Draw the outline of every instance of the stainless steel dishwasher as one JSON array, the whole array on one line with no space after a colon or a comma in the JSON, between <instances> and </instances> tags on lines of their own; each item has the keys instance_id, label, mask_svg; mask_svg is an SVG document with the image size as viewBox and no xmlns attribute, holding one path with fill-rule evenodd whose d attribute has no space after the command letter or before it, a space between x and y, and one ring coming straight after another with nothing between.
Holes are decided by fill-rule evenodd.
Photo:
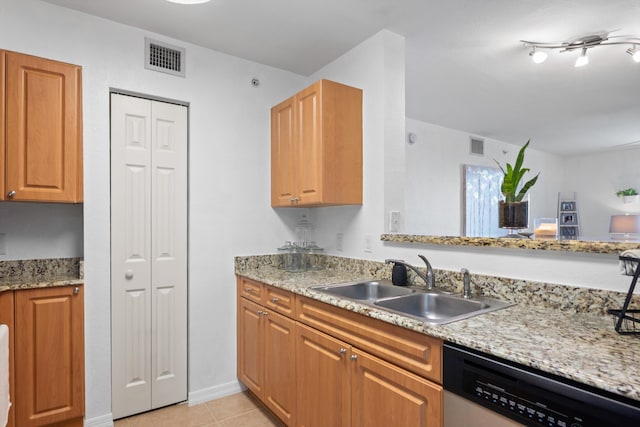
<instances>
[{"instance_id":1,"label":"stainless steel dishwasher","mask_svg":"<svg viewBox=\"0 0 640 427\"><path fill-rule=\"evenodd\" d=\"M640 425L640 403L528 367L491 356L457 345L446 342L443 349L444 427L504 427L523 426L570 427L619 427Z\"/></svg>"}]
</instances>

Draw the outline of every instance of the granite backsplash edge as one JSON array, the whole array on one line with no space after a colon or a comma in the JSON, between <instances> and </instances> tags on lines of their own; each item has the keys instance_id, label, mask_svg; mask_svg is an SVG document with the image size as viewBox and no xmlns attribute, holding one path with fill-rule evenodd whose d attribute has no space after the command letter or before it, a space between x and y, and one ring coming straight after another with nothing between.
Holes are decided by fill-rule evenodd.
<instances>
[{"instance_id":1,"label":"granite backsplash edge","mask_svg":"<svg viewBox=\"0 0 640 427\"><path fill-rule=\"evenodd\" d=\"M608 309L618 309L622 307L627 292L620 292L548 283L477 274L471 274L472 289L477 294L520 304L525 304L561 310L567 313L588 313L596 315L605 315ZM325 260L326 269L343 271L358 274L365 278L390 279L392 266L383 262L326 255ZM279 255L258 255L254 256L235 256L235 272L240 275L244 272L262 268L280 268L281 264ZM463 289L462 274L456 271L434 269L437 288L461 294ZM410 284L422 285L421 280L410 270L407 278ZM630 307L640 307L640 295L634 295ZM299 273L289 273L294 276Z\"/></svg>"},{"instance_id":2,"label":"granite backsplash edge","mask_svg":"<svg viewBox=\"0 0 640 427\"><path fill-rule=\"evenodd\" d=\"M77 279L82 278L81 271L82 258L76 257L72 258L59 258L41 259L0 261L0 284L7 283L36 282L49 280L54 278L67 279Z\"/></svg>"}]
</instances>

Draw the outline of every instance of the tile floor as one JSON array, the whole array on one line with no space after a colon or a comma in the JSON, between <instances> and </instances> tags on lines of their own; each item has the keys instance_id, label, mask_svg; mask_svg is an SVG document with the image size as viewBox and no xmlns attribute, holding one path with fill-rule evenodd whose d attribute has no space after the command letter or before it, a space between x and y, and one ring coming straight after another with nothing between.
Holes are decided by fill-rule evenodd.
<instances>
[{"instance_id":1,"label":"tile floor","mask_svg":"<svg viewBox=\"0 0 640 427\"><path fill-rule=\"evenodd\" d=\"M256 399L247 392L243 392L190 407L186 403L175 405L115 421L115 427L282 427L283 425L265 409L261 405Z\"/></svg>"}]
</instances>

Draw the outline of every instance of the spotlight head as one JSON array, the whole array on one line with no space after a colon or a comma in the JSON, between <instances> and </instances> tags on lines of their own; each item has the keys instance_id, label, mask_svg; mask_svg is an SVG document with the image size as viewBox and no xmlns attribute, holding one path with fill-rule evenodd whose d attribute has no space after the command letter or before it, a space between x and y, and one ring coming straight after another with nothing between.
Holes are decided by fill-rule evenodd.
<instances>
[{"instance_id":1,"label":"spotlight head","mask_svg":"<svg viewBox=\"0 0 640 427\"><path fill-rule=\"evenodd\" d=\"M631 55L633 60L637 63L640 63L640 50L635 46L634 46L626 50L626 52L630 55Z\"/></svg>"},{"instance_id":2,"label":"spotlight head","mask_svg":"<svg viewBox=\"0 0 640 427\"><path fill-rule=\"evenodd\" d=\"M585 46L582 50L582 52L575 62L575 67L581 67L587 65L589 62L589 60L586 53L587 53L587 49Z\"/></svg>"},{"instance_id":3,"label":"spotlight head","mask_svg":"<svg viewBox=\"0 0 640 427\"><path fill-rule=\"evenodd\" d=\"M528 54L532 57L533 62L537 64L542 63L547 59L547 53L543 51L536 51L535 46L534 46L532 51Z\"/></svg>"}]
</instances>

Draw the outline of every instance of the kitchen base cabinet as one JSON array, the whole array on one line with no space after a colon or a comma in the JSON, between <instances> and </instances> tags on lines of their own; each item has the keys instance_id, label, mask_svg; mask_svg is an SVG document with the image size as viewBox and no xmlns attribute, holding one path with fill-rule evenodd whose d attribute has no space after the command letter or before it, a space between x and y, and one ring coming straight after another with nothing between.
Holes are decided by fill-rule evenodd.
<instances>
[{"instance_id":1,"label":"kitchen base cabinet","mask_svg":"<svg viewBox=\"0 0 640 427\"><path fill-rule=\"evenodd\" d=\"M0 324L4 324L8 326L9 334L9 391L11 402L15 400L14 395L15 391L14 368L14 335L15 331L14 324L14 291L6 291L4 292L0 292ZM12 402L12 408L10 407L8 419L6 427L14 427L14 414L15 410Z\"/></svg>"},{"instance_id":2,"label":"kitchen base cabinet","mask_svg":"<svg viewBox=\"0 0 640 427\"><path fill-rule=\"evenodd\" d=\"M289 426L308 427L389 427L443 427L443 393L441 379L442 342L436 339L244 278L238 276L238 378ZM279 314L274 311L294 316L294 320Z\"/></svg>"},{"instance_id":3,"label":"kitchen base cabinet","mask_svg":"<svg viewBox=\"0 0 640 427\"><path fill-rule=\"evenodd\" d=\"M238 348L238 378L254 394L280 419L288 426L294 425L294 411L296 391L295 378L295 322L272 309L256 303L256 299L262 301L262 295L269 295L271 304L275 304L272 298L278 298L262 288L261 284L238 278L237 342Z\"/></svg>"},{"instance_id":4,"label":"kitchen base cabinet","mask_svg":"<svg viewBox=\"0 0 640 427\"><path fill-rule=\"evenodd\" d=\"M420 427L443 426L443 394L442 387L384 361L353 348L350 355L353 359L351 380L352 384L351 404L352 410L351 426L356 427L382 427L393 426Z\"/></svg>"},{"instance_id":5,"label":"kitchen base cabinet","mask_svg":"<svg viewBox=\"0 0 640 427\"><path fill-rule=\"evenodd\" d=\"M296 380L298 391L296 406L296 414L297 426L302 427L347 427L351 425L351 378L348 359L350 346L340 340L298 323L296 333L296 345L297 359Z\"/></svg>"},{"instance_id":6,"label":"kitchen base cabinet","mask_svg":"<svg viewBox=\"0 0 640 427\"><path fill-rule=\"evenodd\" d=\"M84 411L84 327L83 294L82 286L66 286L15 291L15 324L14 359L15 379L13 400L15 407L15 425L20 427L57 426L82 426Z\"/></svg>"}]
</instances>

